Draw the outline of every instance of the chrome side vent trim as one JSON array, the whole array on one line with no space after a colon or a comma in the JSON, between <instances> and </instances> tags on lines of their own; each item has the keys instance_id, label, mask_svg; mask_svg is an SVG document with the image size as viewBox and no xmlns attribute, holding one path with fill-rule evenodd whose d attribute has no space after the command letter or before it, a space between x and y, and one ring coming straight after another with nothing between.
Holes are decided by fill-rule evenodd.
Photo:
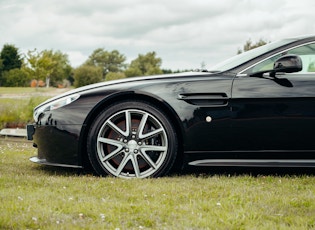
<instances>
[{"instance_id":1,"label":"chrome side vent trim","mask_svg":"<svg viewBox=\"0 0 315 230\"><path fill-rule=\"evenodd\" d=\"M217 107L224 106L228 105L228 96L224 93L184 93L186 94L181 94L178 96L178 100L183 100L190 104L195 105L202 106Z\"/></svg>"}]
</instances>

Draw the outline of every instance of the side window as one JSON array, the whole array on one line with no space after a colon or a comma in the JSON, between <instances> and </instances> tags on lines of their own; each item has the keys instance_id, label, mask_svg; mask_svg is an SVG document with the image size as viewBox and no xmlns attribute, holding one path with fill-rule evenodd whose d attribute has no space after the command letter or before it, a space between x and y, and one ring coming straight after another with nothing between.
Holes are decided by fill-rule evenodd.
<instances>
[{"instance_id":1,"label":"side window","mask_svg":"<svg viewBox=\"0 0 315 230\"><path fill-rule=\"evenodd\" d=\"M273 69L273 65L276 59L278 59L281 55L279 54L277 55L276 55L270 58L265 60L266 61L261 62L258 64L254 66L245 72L248 73L255 73L255 72L271 70Z\"/></svg>"},{"instance_id":2,"label":"side window","mask_svg":"<svg viewBox=\"0 0 315 230\"><path fill-rule=\"evenodd\" d=\"M282 56L286 54L294 54L300 56L302 60L303 65L303 69L299 72L302 73L315 72L315 43L311 44L310 44L291 49L291 50L276 55L257 64L246 71L244 73L248 74L260 71L271 70L273 69L273 64L275 60Z\"/></svg>"},{"instance_id":3,"label":"side window","mask_svg":"<svg viewBox=\"0 0 315 230\"><path fill-rule=\"evenodd\" d=\"M305 73L310 72L315 72L315 44L308 44L310 45L305 45L288 51L287 53L290 54L295 54L300 56L302 60L303 66L303 68L301 72Z\"/></svg>"}]
</instances>

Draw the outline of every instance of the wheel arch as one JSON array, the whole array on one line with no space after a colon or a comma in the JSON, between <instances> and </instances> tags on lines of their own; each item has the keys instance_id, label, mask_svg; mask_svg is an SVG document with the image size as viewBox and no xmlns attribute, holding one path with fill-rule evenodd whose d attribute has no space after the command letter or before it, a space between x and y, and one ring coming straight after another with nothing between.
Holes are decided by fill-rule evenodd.
<instances>
[{"instance_id":1,"label":"wheel arch","mask_svg":"<svg viewBox=\"0 0 315 230\"><path fill-rule=\"evenodd\" d=\"M178 149L177 158L174 165L178 162L177 161L181 162L183 157L183 142L184 138L183 133L183 128L181 124L180 119L174 109L164 100L154 95L149 94L144 92L125 91L112 94L108 96L99 102L90 112L84 121L84 125L80 134L79 149L79 163L85 168L91 168L88 158L87 153L87 139L88 133L94 120L99 113L111 105L111 104L128 100L140 100L145 102L150 103L156 106L163 111L165 115L169 118L176 131L178 140Z\"/></svg>"}]
</instances>

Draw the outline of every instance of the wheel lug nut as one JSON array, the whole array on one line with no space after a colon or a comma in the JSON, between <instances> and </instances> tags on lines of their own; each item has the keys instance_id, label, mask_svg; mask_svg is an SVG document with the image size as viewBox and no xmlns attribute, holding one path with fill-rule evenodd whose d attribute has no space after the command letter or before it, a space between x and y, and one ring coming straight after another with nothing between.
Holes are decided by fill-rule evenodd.
<instances>
[{"instance_id":1,"label":"wheel lug nut","mask_svg":"<svg viewBox=\"0 0 315 230\"><path fill-rule=\"evenodd\" d=\"M142 145L142 142L138 142L138 145Z\"/></svg>"},{"instance_id":2,"label":"wheel lug nut","mask_svg":"<svg viewBox=\"0 0 315 230\"><path fill-rule=\"evenodd\" d=\"M122 142L127 143L128 142L127 139L123 139L125 140Z\"/></svg>"},{"instance_id":3,"label":"wheel lug nut","mask_svg":"<svg viewBox=\"0 0 315 230\"><path fill-rule=\"evenodd\" d=\"M138 153L138 150L136 149L135 148L134 153Z\"/></svg>"},{"instance_id":4,"label":"wheel lug nut","mask_svg":"<svg viewBox=\"0 0 315 230\"><path fill-rule=\"evenodd\" d=\"M136 136L134 135L132 135L132 137L134 140Z\"/></svg>"},{"instance_id":5,"label":"wheel lug nut","mask_svg":"<svg viewBox=\"0 0 315 230\"><path fill-rule=\"evenodd\" d=\"M129 152L129 149L127 148L126 147L125 152Z\"/></svg>"}]
</instances>

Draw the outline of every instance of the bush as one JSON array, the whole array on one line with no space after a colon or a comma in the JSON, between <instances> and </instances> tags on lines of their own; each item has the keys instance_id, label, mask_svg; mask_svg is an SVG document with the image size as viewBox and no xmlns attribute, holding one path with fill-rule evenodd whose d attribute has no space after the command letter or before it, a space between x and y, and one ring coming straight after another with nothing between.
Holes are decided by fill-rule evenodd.
<instances>
[{"instance_id":1,"label":"bush","mask_svg":"<svg viewBox=\"0 0 315 230\"><path fill-rule=\"evenodd\" d=\"M120 72L110 72L106 74L106 81L121 79L126 78L126 75L124 73Z\"/></svg>"},{"instance_id":2,"label":"bush","mask_svg":"<svg viewBox=\"0 0 315 230\"><path fill-rule=\"evenodd\" d=\"M74 79L75 79L74 83L74 87L79 87L94 83L101 82L103 77L102 70L102 68L93 66L85 65L83 65L74 70Z\"/></svg>"},{"instance_id":3,"label":"bush","mask_svg":"<svg viewBox=\"0 0 315 230\"><path fill-rule=\"evenodd\" d=\"M3 82L2 86L11 87L21 87L28 86L29 82L28 75L23 70L19 69L15 68L17 69L12 69L8 71L4 71L2 76Z\"/></svg>"}]
</instances>

